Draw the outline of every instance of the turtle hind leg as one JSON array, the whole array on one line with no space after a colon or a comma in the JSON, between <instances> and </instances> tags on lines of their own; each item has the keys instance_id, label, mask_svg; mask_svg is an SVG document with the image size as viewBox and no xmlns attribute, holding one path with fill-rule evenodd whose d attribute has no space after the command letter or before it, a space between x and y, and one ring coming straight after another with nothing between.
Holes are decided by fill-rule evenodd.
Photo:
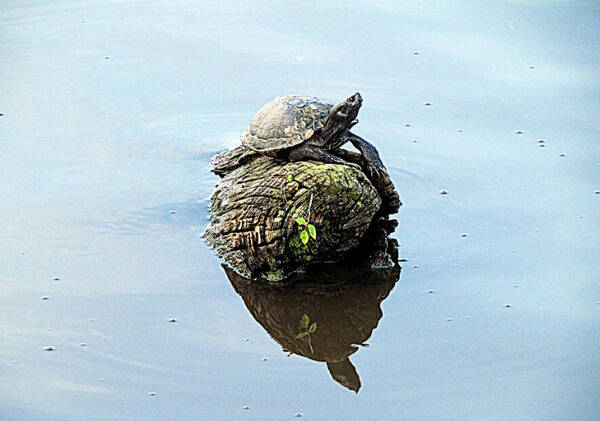
<instances>
[{"instance_id":1,"label":"turtle hind leg","mask_svg":"<svg viewBox=\"0 0 600 421\"><path fill-rule=\"evenodd\" d=\"M212 165L212 171L221 177L239 167L255 157L259 155L259 153L243 146L239 146L235 148L226 151L214 156L211 161Z\"/></svg>"},{"instance_id":2,"label":"turtle hind leg","mask_svg":"<svg viewBox=\"0 0 600 421\"><path fill-rule=\"evenodd\" d=\"M292 161L313 160L327 163L348 165L360 169L359 165L345 161L345 160L317 146L306 144L302 144L292 149L289 154L289 159Z\"/></svg>"}]
</instances>

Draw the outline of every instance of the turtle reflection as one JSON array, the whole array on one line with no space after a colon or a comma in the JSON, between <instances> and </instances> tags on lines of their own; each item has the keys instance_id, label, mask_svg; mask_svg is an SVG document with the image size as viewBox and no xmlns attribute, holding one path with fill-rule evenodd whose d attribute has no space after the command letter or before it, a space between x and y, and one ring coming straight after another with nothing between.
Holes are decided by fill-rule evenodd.
<instances>
[{"instance_id":1,"label":"turtle reflection","mask_svg":"<svg viewBox=\"0 0 600 421\"><path fill-rule=\"evenodd\" d=\"M360 378L349 358L368 340L382 316L380 304L387 297L399 278L400 272L399 265L386 271L373 272L367 268L329 266L295 278L293 284L285 287L278 287L256 283L243 277L225 266L225 271L234 289L241 297L254 318L284 350L317 361L325 362L333 379L348 389L358 392L361 386Z\"/></svg>"}]
</instances>

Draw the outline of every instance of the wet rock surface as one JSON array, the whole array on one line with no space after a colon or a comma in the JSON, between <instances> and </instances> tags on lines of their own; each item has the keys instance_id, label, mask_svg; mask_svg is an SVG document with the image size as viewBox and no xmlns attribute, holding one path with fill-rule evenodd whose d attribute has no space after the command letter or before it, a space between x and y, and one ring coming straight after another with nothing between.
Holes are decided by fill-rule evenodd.
<instances>
[{"instance_id":1,"label":"wet rock surface","mask_svg":"<svg viewBox=\"0 0 600 421\"><path fill-rule=\"evenodd\" d=\"M373 270L392 267L394 263L388 251L387 235L395 229L397 222L389 220L388 215L397 211L400 205L398 195L389 179L377 179L371 182L364 172L352 166L311 161L288 162L262 155L249 156L243 148L237 148L216 156L213 160L213 170L222 177L211 199L211 222L204 234L205 239L228 264L243 276L254 278L261 277L269 281L280 281L295 271L311 263L342 260L352 250L365 243L365 237L369 238L370 250L365 250L365 255L370 257Z\"/></svg>"}]
</instances>

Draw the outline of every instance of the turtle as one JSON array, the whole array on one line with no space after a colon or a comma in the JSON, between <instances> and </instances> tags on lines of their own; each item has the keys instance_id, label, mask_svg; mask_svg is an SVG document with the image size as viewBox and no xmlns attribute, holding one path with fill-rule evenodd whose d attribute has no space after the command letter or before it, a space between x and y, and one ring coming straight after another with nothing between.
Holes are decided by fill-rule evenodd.
<instances>
[{"instance_id":1,"label":"turtle","mask_svg":"<svg viewBox=\"0 0 600 421\"><path fill-rule=\"evenodd\" d=\"M375 147L364 139L349 131L359 122L356 118L363 102L362 96L357 92L335 105L322 98L304 95L281 95L266 104L258 111L241 137L241 144L252 151L274 157L287 159L291 161L314 160L327 163L344 164L362 169L357 162L348 162L346 151L339 148L349 141L362 155L364 167L372 178L380 178L382 174L387 172Z\"/></svg>"}]
</instances>

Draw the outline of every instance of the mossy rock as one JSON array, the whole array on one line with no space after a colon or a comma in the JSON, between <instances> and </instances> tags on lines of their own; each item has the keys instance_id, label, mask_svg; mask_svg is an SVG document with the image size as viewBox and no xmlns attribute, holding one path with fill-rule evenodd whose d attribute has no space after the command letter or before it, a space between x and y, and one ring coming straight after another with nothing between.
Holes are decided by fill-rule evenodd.
<instances>
[{"instance_id":1,"label":"mossy rock","mask_svg":"<svg viewBox=\"0 0 600 421\"><path fill-rule=\"evenodd\" d=\"M279 281L296 270L310 263L340 260L350 249L358 245L382 206L382 200L377 190L361 170L347 165L333 164L311 161L287 162L263 155L258 155L238 166L233 166L219 173L222 177L211 199L211 222L204 235L207 241L228 264L242 275L253 278L261 276L270 281ZM309 236L308 241L302 241L301 232L303 228L296 221L301 217L316 228L316 238ZM232 151L227 151L214 159L229 162Z\"/></svg>"}]
</instances>

